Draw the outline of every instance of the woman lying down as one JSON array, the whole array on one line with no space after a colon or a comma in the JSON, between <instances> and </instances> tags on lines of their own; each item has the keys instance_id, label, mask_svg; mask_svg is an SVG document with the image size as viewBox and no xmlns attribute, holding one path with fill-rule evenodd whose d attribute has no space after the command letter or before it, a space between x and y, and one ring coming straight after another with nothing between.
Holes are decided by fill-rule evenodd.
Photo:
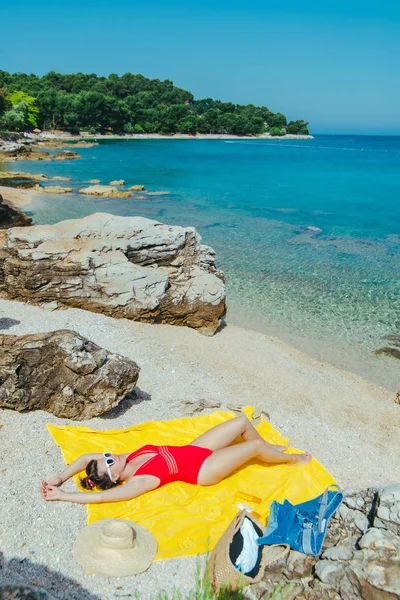
<instances>
[{"instance_id":1,"label":"woman lying down","mask_svg":"<svg viewBox=\"0 0 400 600\"><path fill-rule=\"evenodd\" d=\"M58 475L42 482L41 494L46 501L68 501L82 504L118 502L132 499L174 481L178 481L205 486L216 484L252 459L258 459L267 464L280 464L299 465L309 463L312 457L309 453L295 454L285 453L286 447L266 443L245 415L227 421L214 427L185 446L162 446L146 445L131 454L115 454L108 452L82 455ZM71 493L62 491L59 486L70 478L86 469L86 477L81 480L83 486L87 489L100 489L96 493L80 492ZM238 436L242 436L243 443L230 445Z\"/></svg>"}]
</instances>

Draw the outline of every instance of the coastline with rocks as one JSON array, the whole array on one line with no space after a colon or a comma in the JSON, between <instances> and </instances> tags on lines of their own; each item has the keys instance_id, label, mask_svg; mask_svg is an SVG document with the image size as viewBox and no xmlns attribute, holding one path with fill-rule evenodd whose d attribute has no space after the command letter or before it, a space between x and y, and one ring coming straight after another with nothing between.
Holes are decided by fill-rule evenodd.
<instances>
[{"instance_id":1,"label":"coastline with rocks","mask_svg":"<svg viewBox=\"0 0 400 600\"><path fill-rule=\"evenodd\" d=\"M111 600L137 592L145 600L154 597L154 590L190 592L195 581L196 559L188 558L154 563L149 571L133 578L101 580L82 571L68 550L87 519L84 506L44 502L39 495L39 481L63 468L62 455L47 433L46 424L71 424L71 418L96 429L122 428L148 420L165 420L204 413L234 405L256 405L271 414L271 422L294 446L312 453L347 490L345 504L333 522L321 561L305 561L292 553L286 562L267 574L265 582L245 591L249 600L271 592L282 578L296 586L296 598L354 598L355 590L372 588L376 598L392 600L395 575L388 581L368 580L368 568L395 570L398 545L397 514L398 493L385 488L400 481L400 470L397 459L399 431L397 405L393 391L313 358L273 337L221 322L225 312L224 276L216 268L212 249L202 245L194 228L173 227L146 219L101 214L48 226L8 227L0 233L0 358L0 371L19 374L24 345L38 347L36 359L46 369L46 360L70 361L74 366L65 385L55 380L45 394L35 383L34 371L24 371L23 390L16 411L10 407L10 397L15 398L15 381L0 385L2 447L7 448L0 475L6 493L3 516L9 526L1 537L2 568L14 583L22 583L33 574L36 584L57 596L57 578L51 579L52 568L62 574L65 598ZM107 404L88 412L84 404L78 411L66 413L62 410L62 393L67 398L81 373L100 381L107 361L118 364L125 359L132 390L115 378L113 387L122 393L111 395ZM60 178L19 172L19 180L34 186L23 189L1 185L5 205L23 208L43 190L42 186ZM376 520L370 508L390 494L394 496ZM41 460L27 473L24 455L35 456L40 448ZM77 364L72 350L67 360L63 354L66 345L83 353ZM137 274L140 286L133 296L128 293ZM122 179L109 182L118 192ZM45 352L49 339L57 350ZM198 335L204 327L213 337ZM147 193L138 183L133 192ZM64 486L71 491L75 488L71 481ZM140 291L140 307L134 305ZM38 538L38 530L50 533ZM27 502L26 489L33 490ZM46 401L57 394L57 402ZM131 320L140 318L153 324ZM350 561L344 567L338 560ZM101 399L101 387L95 398Z\"/></svg>"}]
</instances>

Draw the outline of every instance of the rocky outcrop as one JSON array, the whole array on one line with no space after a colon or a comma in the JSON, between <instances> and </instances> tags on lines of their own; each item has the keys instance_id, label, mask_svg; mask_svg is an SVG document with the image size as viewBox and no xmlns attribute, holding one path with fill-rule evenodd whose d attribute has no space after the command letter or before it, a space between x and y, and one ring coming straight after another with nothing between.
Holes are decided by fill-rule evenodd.
<instances>
[{"instance_id":1,"label":"rocky outcrop","mask_svg":"<svg viewBox=\"0 0 400 600\"><path fill-rule=\"evenodd\" d=\"M133 191L145 191L145 186L143 185L133 185L129 187L128 190Z\"/></svg>"},{"instance_id":2,"label":"rocky outcrop","mask_svg":"<svg viewBox=\"0 0 400 600\"><path fill-rule=\"evenodd\" d=\"M88 181L90 182L88 183L93 184L99 184L101 180L97 179L92 179Z\"/></svg>"},{"instance_id":3,"label":"rocky outcrop","mask_svg":"<svg viewBox=\"0 0 400 600\"><path fill-rule=\"evenodd\" d=\"M109 185L112 186L122 186L126 183L125 182L122 178L121 180L117 180L111 181Z\"/></svg>"},{"instance_id":4,"label":"rocky outcrop","mask_svg":"<svg viewBox=\"0 0 400 600\"><path fill-rule=\"evenodd\" d=\"M124 198L130 197L133 195L132 192L126 191L122 191L118 190L115 186L99 185L93 185L85 188L81 188L79 191L80 194L87 195L92 195L101 197Z\"/></svg>"},{"instance_id":5,"label":"rocky outcrop","mask_svg":"<svg viewBox=\"0 0 400 600\"><path fill-rule=\"evenodd\" d=\"M68 187L58 186L45 186L42 191L49 194L65 194L72 193L72 188Z\"/></svg>"},{"instance_id":6,"label":"rocky outcrop","mask_svg":"<svg viewBox=\"0 0 400 600\"><path fill-rule=\"evenodd\" d=\"M215 253L211 248L200 244L201 238L194 228L171 226L141 217L122 217L99 213L81 219L65 221L55 225L37 226L25 229L8 229L6 241L0 251L4 258L0 263L0 286L7 297L23 301L44 302L58 301L63 304L100 312L113 316L158 323L190 326L210 336L216 331L225 312L225 287L222 273L215 268Z\"/></svg>"},{"instance_id":7,"label":"rocky outcrop","mask_svg":"<svg viewBox=\"0 0 400 600\"><path fill-rule=\"evenodd\" d=\"M38 409L50 412L59 417L74 419L88 419L103 413L113 408L135 387L140 370L137 364L127 358L111 353L76 333L67 329L54 332L22 336L0 335L0 407L21 411Z\"/></svg>"},{"instance_id":8,"label":"rocky outcrop","mask_svg":"<svg viewBox=\"0 0 400 600\"><path fill-rule=\"evenodd\" d=\"M394 358L400 359L400 335L389 335L384 338L390 343L388 345L375 351L374 354L378 355L383 354L388 356L392 356Z\"/></svg>"},{"instance_id":9,"label":"rocky outcrop","mask_svg":"<svg viewBox=\"0 0 400 600\"><path fill-rule=\"evenodd\" d=\"M287 557L267 568L262 581L245 589L245 599L256 600L268 598L279 585L281 590L276 598L307 600L395 600L400 598L400 484L380 489L369 489L359 492L349 492L330 523L322 555L318 558L291 551Z\"/></svg>"},{"instance_id":10,"label":"rocky outcrop","mask_svg":"<svg viewBox=\"0 0 400 600\"><path fill-rule=\"evenodd\" d=\"M34 174L25 172L13 171L0 171L0 180L4 180L11 179L9 180L36 181L46 181L50 178L43 174ZM53 179L57 179L54 176Z\"/></svg>"},{"instance_id":11,"label":"rocky outcrop","mask_svg":"<svg viewBox=\"0 0 400 600\"><path fill-rule=\"evenodd\" d=\"M32 224L32 219L19 210L11 207L5 203L3 198L0 193L0 229L7 229L13 227L23 227Z\"/></svg>"},{"instance_id":12,"label":"rocky outcrop","mask_svg":"<svg viewBox=\"0 0 400 600\"><path fill-rule=\"evenodd\" d=\"M64 151L57 153L54 154L53 157L56 160L62 160L79 159L83 157L79 154L75 152L67 150L64 150Z\"/></svg>"}]
</instances>

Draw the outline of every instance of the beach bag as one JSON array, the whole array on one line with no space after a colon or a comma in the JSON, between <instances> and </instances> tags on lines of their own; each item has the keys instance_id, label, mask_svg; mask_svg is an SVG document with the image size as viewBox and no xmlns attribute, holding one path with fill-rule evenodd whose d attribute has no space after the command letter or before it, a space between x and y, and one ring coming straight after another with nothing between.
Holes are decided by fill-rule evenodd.
<instances>
[{"instance_id":1,"label":"beach bag","mask_svg":"<svg viewBox=\"0 0 400 600\"><path fill-rule=\"evenodd\" d=\"M289 545L280 543L271 547L263 545L256 548L257 560L251 571L247 573L241 572L235 565L243 544L243 537L241 540L241 529L244 519L248 519L255 531L257 539L263 535L264 526L246 510L241 510L236 515L210 554L207 566L207 574L214 592L225 589L235 592L248 585L259 581L262 577L266 567L286 555L290 550Z\"/></svg>"},{"instance_id":2,"label":"beach bag","mask_svg":"<svg viewBox=\"0 0 400 600\"><path fill-rule=\"evenodd\" d=\"M320 554L327 530L329 520L343 500L343 493L338 485L334 484L327 488L323 494L309 501L294 505L287 500L281 504L275 500L271 505L270 516L264 536L258 540L258 544L279 544L286 543L294 550L309 555L316 556Z\"/></svg>"}]
</instances>

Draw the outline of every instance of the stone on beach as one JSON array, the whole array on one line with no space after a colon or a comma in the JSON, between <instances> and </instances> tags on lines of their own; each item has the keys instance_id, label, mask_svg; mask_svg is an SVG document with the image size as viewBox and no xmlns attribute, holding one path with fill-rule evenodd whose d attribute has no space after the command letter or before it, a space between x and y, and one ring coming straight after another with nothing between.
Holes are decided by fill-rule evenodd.
<instances>
[{"instance_id":1,"label":"stone on beach","mask_svg":"<svg viewBox=\"0 0 400 600\"><path fill-rule=\"evenodd\" d=\"M149 322L188 326L194 328L207 335L212 335L218 328L225 313L225 287L223 274L215 268L215 254L212 249L200 243L201 238L193 227L170 226L141 217L121 217L98 212L82 219L65 221L54 225L36 226L25 229L15 228L7 231L5 240L0 246L0 288L5 295L16 300L48 303L55 301L64 304L114 316Z\"/></svg>"},{"instance_id":2,"label":"stone on beach","mask_svg":"<svg viewBox=\"0 0 400 600\"><path fill-rule=\"evenodd\" d=\"M128 190L133 191L145 191L145 186L143 185L133 185L129 187Z\"/></svg>"},{"instance_id":3,"label":"stone on beach","mask_svg":"<svg viewBox=\"0 0 400 600\"><path fill-rule=\"evenodd\" d=\"M43 188L43 192L50 194L63 194L72 193L72 188L68 187L56 186L46 186Z\"/></svg>"},{"instance_id":4,"label":"stone on beach","mask_svg":"<svg viewBox=\"0 0 400 600\"><path fill-rule=\"evenodd\" d=\"M93 184L98 184L102 181L99 179L92 179L88 181L90 182L88 183Z\"/></svg>"},{"instance_id":5,"label":"stone on beach","mask_svg":"<svg viewBox=\"0 0 400 600\"><path fill-rule=\"evenodd\" d=\"M62 160L79 159L83 157L79 154L75 152L67 150L64 150L64 151L57 153L54 154L53 157L56 160Z\"/></svg>"},{"instance_id":6,"label":"stone on beach","mask_svg":"<svg viewBox=\"0 0 400 600\"><path fill-rule=\"evenodd\" d=\"M75 332L66 330L22 336L0 335L0 407L21 411L38 409L50 412L59 417L74 419L86 419L99 415L115 407L136 385L140 369L136 363L124 357L107 351Z\"/></svg>"},{"instance_id":7,"label":"stone on beach","mask_svg":"<svg viewBox=\"0 0 400 600\"><path fill-rule=\"evenodd\" d=\"M19 210L8 205L4 200L0 193L0 230L9 228L14 227L23 227L32 224L32 218L26 215Z\"/></svg>"},{"instance_id":8,"label":"stone on beach","mask_svg":"<svg viewBox=\"0 0 400 600\"><path fill-rule=\"evenodd\" d=\"M85 188L81 188L79 191L80 194L87 195L92 195L101 197L122 198L127 198L133 196L132 192L128 191L122 191L118 190L115 186L108 185L93 185Z\"/></svg>"},{"instance_id":9,"label":"stone on beach","mask_svg":"<svg viewBox=\"0 0 400 600\"><path fill-rule=\"evenodd\" d=\"M121 180L117 180L111 181L109 185L112 186L122 186L126 183L125 182L122 178Z\"/></svg>"}]
</instances>

